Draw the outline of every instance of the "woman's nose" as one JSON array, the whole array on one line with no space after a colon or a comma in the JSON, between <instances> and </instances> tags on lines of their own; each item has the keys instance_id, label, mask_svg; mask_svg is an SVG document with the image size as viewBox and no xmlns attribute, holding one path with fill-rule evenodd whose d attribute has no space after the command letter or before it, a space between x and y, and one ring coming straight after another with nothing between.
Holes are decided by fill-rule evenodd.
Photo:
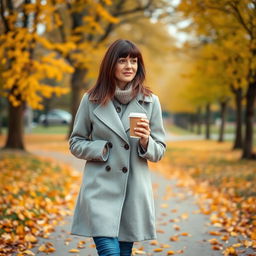
<instances>
[{"instance_id":1,"label":"woman's nose","mask_svg":"<svg viewBox=\"0 0 256 256\"><path fill-rule=\"evenodd\" d=\"M132 66L130 61L127 61L127 67L130 68L132 67L130 66Z\"/></svg>"}]
</instances>

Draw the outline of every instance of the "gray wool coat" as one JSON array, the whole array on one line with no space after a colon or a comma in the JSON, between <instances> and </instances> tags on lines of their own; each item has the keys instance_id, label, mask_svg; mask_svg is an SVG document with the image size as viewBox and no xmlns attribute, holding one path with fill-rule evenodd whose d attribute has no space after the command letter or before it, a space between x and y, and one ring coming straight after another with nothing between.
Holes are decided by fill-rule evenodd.
<instances>
[{"instance_id":1,"label":"gray wool coat","mask_svg":"<svg viewBox=\"0 0 256 256\"><path fill-rule=\"evenodd\" d=\"M71 234L89 237L97 236L118 237L118 241L139 241L156 239L155 212L151 178L148 166L148 161L157 162L162 158L166 149L165 138L165 133L163 125L161 107L158 97L154 94L145 97L144 102L142 102L142 94L138 94L134 99L129 102L126 109L121 118L118 115L112 101L109 101L107 105L103 106L89 101L88 94L84 94L75 118L74 128L69 141L70 149L71 153L78 158L86 160L82 181L74 212L71 229ZM150 122L151 133L149 139L148 147L145 152L139 144L139 138L129 138L129 120L128 116L130 112L138 112L146 114ZM103 153L103 148L107 148L107 152Z\"/></svg>"}]
</instances>

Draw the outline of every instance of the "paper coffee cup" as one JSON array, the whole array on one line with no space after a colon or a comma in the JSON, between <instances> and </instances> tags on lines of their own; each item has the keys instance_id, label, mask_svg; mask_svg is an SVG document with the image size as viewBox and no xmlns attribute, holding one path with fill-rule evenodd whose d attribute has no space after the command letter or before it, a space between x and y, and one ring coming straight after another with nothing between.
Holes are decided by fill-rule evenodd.
<instances>
[{"instance_id":1,"label":"paper coffee cup","mask_svg":"<svg viewBox=\"0 0 256 256\"><path fill-rule=\"evenodd\" d=\"M144 113L131 113L129 114L130 124L130 137L137 138L141 138L135 134L134 128L137 127L137 122L139 122L141 118L147 118L146 114Z\"/></svg>"}]
</instances>

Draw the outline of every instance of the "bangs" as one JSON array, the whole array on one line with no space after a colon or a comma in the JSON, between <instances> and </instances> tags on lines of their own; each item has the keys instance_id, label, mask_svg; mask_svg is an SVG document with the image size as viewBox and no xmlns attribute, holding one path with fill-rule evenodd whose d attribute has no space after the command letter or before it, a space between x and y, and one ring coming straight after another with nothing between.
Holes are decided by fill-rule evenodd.
<instances>
[{"instance_id":1,"label":"bangs","mask_svg":"<svg viewBox=\"0 0 256 256\"><path fill-rule=\"evenodd\" d=\"M132 58L135 58L140 56L141 55L140 52L136 46L129 43L127 43L121 47L119 52L118 54L118 58L125 58L129 56Z\"/></svg>"}]
</instances>

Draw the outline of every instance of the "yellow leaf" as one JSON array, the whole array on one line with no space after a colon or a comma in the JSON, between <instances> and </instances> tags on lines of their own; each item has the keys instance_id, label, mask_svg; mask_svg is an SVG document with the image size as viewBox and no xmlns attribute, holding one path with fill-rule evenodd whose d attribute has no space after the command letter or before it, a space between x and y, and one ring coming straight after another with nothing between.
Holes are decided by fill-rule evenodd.
<instances>
[{"instance_id":1,"label":"yellow leaf","mask_svg":"<svg viewBox=\"0 0 256 256\"><path fill-rule=\"evenodd\" d=\"M189 236L189 233L185 232L184 232L179 235L185 236Z\"/></svg>"},{"instance_id":2,"label":"yellow leaf","mask_svg":"<svg viewBox=\"0 0 256 256\"><path fill-rule=\"evenodd\" d=\"M31 251L29 250L25 250L23 253L27 255L31 255L34 256L35 254Z\"/></svg>"},{"instance_id":3,"label":"yellow leaf","mask_svg":"<svg viewBox=\"0 0 256 256\"><path fill-rule=\"evenodd\" d=\"M77 253L81 251L77 249L76 249L70 249L69 252L72 253Z\"/></svg>"},{"instance_id":4,"label":"yellow leaf","mask_svg":"<svg viewBox=\"0 0 256 256\"><path fill-rule=\"evenodd\" d=\"M46 249L46 247L44 243L43 245L42 245L37 249L41 252L44 252Z\"/></svg>"},{"instance_id":5,"label":"yellow leaf","mask_svg":"<svg viewBox=\"0 0 256 256\"><path fill-rule=\"evenodd\" d=\"M161 247L164 248L169 248L171 246L167 244L161 244Z\"/></svg>"},{"instance_id":6,"label":"yellow leaf","mask_svg":"<svg viewBox=\"0 0 256 256\"><path fill-rule=\"evenodd\" d=\"M170 241L178 241L179 240L178 236L172 236L171 238L170 236Z\"/></svg>"},{"instance_id":7,"label":"yellow leaf","mask_svg":"<svg viewBox=\"0 0 256 256\"><path fill-rule=\"evenodd\" d=\"M141 250L134 250L133 253L141 255L145 255L147 253L145 251Z\"/></svg>"},{"instance_id":8,"label":"yellow leaf","mask_svg":"<svg viewBox=\"0 0 256 256\"><path fill-rule=\"evenodd\" d=\"M156 248L155 247L154 252L162 252L164 250L161 248Z\"/></svg>"},{"instance_id":9,"label":"yellow leaf","mask_svg":"<svg viewBox=\"0 0 256 256\"><path fill-rule=\"evenodd\" d=\"M221 235L220 232L216 231L209 231L209 233L210 235L219 236Z\"/></svg>"},{"instance_id":10,"label":"yellow leaf","mask_svg":"<svg viewBox=\"0 0 256 256\"><path fill-rule=\"evenodd\" d=\"M156 240L154 240L149 243L152 245L157 245L158 243L158 241Z\"/></svg>"},{"instance_id":11,"label":"yellow leaf","mask_svg":"<svg viewBox=\"0 0 256 256\"><path fill-rule=\"evenodd\" d=\"M27 234L25 237L25 241L34 243L37 242L37 238L31 234Z\"/></svg>"}]
</instances>

